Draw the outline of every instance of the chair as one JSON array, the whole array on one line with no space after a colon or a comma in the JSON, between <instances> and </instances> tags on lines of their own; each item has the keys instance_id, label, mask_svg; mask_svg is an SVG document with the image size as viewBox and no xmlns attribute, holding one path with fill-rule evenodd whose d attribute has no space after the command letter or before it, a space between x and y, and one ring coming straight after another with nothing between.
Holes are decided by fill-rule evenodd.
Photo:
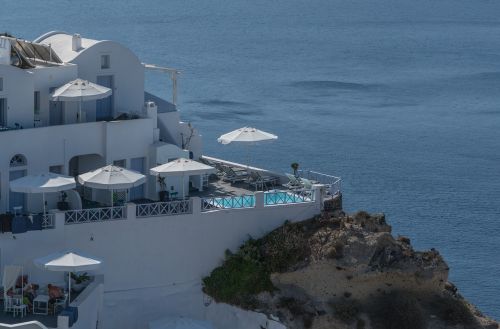
<instances>
[{"instance_id":1,"label":"chair","mask_svg":"<svg viewBox=\"0 0 500 329\"><path fill-rule=\"evenodd\" d=\"M245 171L237 171L233 170L233 168L226 166L222 165L222 169L224 173L222 177L223 180L232 182L233 183L241 181L245 181L248 177L248 173Z\"/></svg>"},{"instance_id":2,"label":"chair","mask_svg":"<svg viewBox=\"0 0 500 329\"><path fill-rule=\"evenodd\" d=\"M279 181L277 177L269 176L263 176L258 172L251 172L250 175L250 179L249 184L255 187L255 190L260 189L264 190L264 188L269 189L269 187L274 188L275 184Z\"/></svg>"},{"instance_id":3,"label":"chair","mask_svg":"<svg viewBox=\"0 0 500 329\"><path fill-rule=\"evenodd\" d=\"M53 310L54 314L56 313L59 307L63 309L65 309L66 306L68 301L68 295L66 292L63 297L55 299L55 301L53 305Z\"/></svg>"},{"instance_id":4,"label":"chair","mask_svg":"<svg viewBox=\"0 0 500 329\"><path fill-rule=\"evenodd\" d=\"M285 174L289 180L289 182L283 185L286 187L290 189L295 189L302 188L303 186L301 178L295 176L287 173L288 174Z\"/></svg>"}]
</instances>

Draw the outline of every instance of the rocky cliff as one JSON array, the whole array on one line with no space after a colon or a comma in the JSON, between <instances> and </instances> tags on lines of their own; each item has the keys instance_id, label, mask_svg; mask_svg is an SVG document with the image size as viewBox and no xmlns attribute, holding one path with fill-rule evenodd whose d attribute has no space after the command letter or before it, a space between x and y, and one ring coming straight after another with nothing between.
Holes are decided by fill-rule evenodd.
<instances>
[{"instance_id":1,"label":"rocky cliff","mask_svg":"<svg viewBox=\"0 0 500 329\"><path fill-rule=\"evenodd\" d=\"M349 216L342 212L328 213L313 219L297 223L287 223L258 240L250 239L235 253L227 251L224 263L204 279L204 291L217 301L268 314L291 329L311 328L316 329L349 328L384 329L499 328L498 324L484 316L458 293L456 287L448 281L448 267L438 251L434 250L420 252L413 249L407 237L393 237L383 214L371 215L362 211Z\"/></svg>"}]
</instances>

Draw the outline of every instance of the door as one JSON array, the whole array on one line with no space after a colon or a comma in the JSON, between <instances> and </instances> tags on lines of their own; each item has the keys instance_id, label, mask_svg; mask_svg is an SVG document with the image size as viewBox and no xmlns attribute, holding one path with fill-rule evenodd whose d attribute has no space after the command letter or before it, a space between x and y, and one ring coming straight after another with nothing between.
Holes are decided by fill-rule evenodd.
<instances>
[{"instance_id":1,"label":"door","mask_svg":"<svg viewBox=\"0 0 500 329\"><path fill-rule=\"evenodd\" d=\"M49 124L52 125L59 125L63 124L63 102L59 101L50 101L49 104L50 111L49 114L50 118L49 119Z\"/></svg>"},{"instance_id":2,"label":"door","mask_svg":"<svg viewBox=\"0 0 500 329\"><path fill-rule=\"evenodd\" d=\"M145 159L146 158L143 157L139 158L135 158L131 159L131 169L141 173L144 174L145 170ZM142 199L144 196L144 184L141 185L130 189L130 193L129 198L131 200L135 200Z\"/></svg>"},{"instance_id":3,"label":"door","mask_svg":"<svg viewBox=\"0 0 500 329\"><path fill-rule=\"evenodd\" d=\"M9 208L13 213L13 208L19 206L23 207L23 210L25 210L25 194L23 193L19 193L10 191L9 196ZM26 174L26 170L12 170L14 171L10 171L9 181L11 181L25 176Z\"/></svg>"},{"instance_id":4,"label":"door","mask_svg":"<svg viewBox=\"0 0 500 329\"><path fill-rule=\"evenodd\" d=\"M113 119L113 113L114 113L113 109L114 103L113 99L114 95L112 94L106 98L96 101L96 121L110 120ZM113 90L114 80L112 75L106 75L102 76L97 76L97 84L109 88Z\"/></svg>"},{"instance_id":5,"label":"door","mask_svg":"<svg viewBox=\"0 0 500 329\"><path fill-rule=\"evenodd\" d=\"M0 126L7 126L7 102L5 98L0 98Z\"/></svg>"}]
</instances>

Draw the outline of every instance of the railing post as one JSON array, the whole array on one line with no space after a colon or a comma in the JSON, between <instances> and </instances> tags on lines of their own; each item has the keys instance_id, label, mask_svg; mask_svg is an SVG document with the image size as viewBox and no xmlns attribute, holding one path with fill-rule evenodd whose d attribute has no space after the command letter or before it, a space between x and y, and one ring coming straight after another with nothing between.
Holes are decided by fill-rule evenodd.
<instances>
[{"instance_id":1,"label":"railing post","mask_svg":"<svg viewBox=\"0 0 500 329\"><path fill-rule=\"evenodd\" d=\"M195 215L195 216L200 214L202 209L201 208L202 202L201 204L201 199L198 197L192 197L191 200L192 214Z\"/></svg>"},{"instance_id":2,"label":"railing post","mask_svg":"<svg viewBox=\"0 0 500 329\"><path fill-rule=\"evenodd\" d=\"M59 212L55 212L54 215L54 228L62 228L65 223L65 212L61 211Z\"/></svg>"},{"instance_id":3,"label":"railing post","mask_svg":"<svg viewBox=\"0 0 500 329\"><path fill-rule=\"evenodd\" d=\"M137 207L135 203L127 203L126 206L126 210L125 208L126 214L126 218L131 220L136 219L136 207Z\"/></svg>"},{"instance_id":4,"label":"railing post","mask_svg":"<svg viewBox=\"0 0 500 329\"><path fill-rule=\"evenodd\" d=\"M322 207L323 201L323 195L324 185L322 184L313 184L312 189L313 194L315 199L313 201L321 207Z\"/></svg>"},{"instance_id":5,"label":"railing post","mask_svg":"<svg viewBox=\"0 0 500 329\"><path fill-rule=\"evenodd\" d=\"M265 204L264 197L264 192L258 191L259 192L255 192L255 208L258 209L263 209Z\"/></svg>"}]
</instances>

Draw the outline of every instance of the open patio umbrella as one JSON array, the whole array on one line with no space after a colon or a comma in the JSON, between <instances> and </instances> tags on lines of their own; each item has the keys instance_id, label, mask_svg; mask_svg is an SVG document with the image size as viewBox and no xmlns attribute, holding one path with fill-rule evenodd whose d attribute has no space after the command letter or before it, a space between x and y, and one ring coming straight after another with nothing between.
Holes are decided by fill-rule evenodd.
<instances>
[{"instance_id":1,"label":"open patio umbrella","mask_svg":"<svg viewBox=\"0 0 500 329\"><path fill-rule=\"evenodd\" d=\"M246 144L247 146L266 141L272 141L278 139L276 135L259 130L255 128L247 127L243 127L222 135L218 138L218 142L225 145L232 143L237 143ZM250 158L249 153L248 146L247 148L247 170L248 172Z\"/></svg>"},{"instance_id":2,"label":"open patio umbrella","mask_svg":"<svg viewBox=\"0 0 500 329\"><path fill-rule=\"evenodd\" d=\"M182 176L182 181L183 195L182 193L183 199L185 194L184 187L184 179L185 175L199 175L217 172L215 168L193 160L184 158L180 158L169 162L150 169L150 174L156 176L164 177L169 176Z\"/></svg>"},{"instance_id":3,"label":"open patio umbrella","mask_svg":"<svg viewBox=\"0 0 500 329\"><path fill-rule=\"evenodd\" d=\"M38 175L29 175L14 180L10 182L10 188L12 192L29 193L42 193L43 207L43 213L46 214L45 193L65 191L76 187L76 183L73 177L52 173L43 173Z\"/></svg>"},{"instance_id":4,"label":"open patio umbrella","mask_svg":"<svg viewBox=\"0 0 500 329\"><path fill-rule=\"evenodd\" d=\"M68 101L79 102L78 115L78 119L81 120L81 108L82 102L87 101L97 100L105 98L112 94L112 89L84 80L80 79L76 79L56 89L52 95L52 99L56 101Z\"/></svg>"},{"instance_id":5,"label":"open patio umbrella","mask_svg":"<svg viewBox=\"0 0 500 329\"><path fill-rule=\"evenodd\" d=\"M146 180L146 176L138 172L113 165L107 165L107 166L79 175L78 178L79 183L90 188L110 190L111 192L111 206L113 206L113 191L119 189L128 189L144 184Z\"/></svg>"},{"instance_id":6,"label":"open patio umbrella","mask_svg":"<svg viewBox=\"0 0 500 329\"><path fill-rule=\"evenodd\" d=\"M102 263L102 261L93 257L78 252L70 251L62 252L51 254L47 256L35 259L34 264L40 268L52 271L68 272L68 285L69 303L71 300L71 272L80 271L88 271L98 269Z\"/></svg>"}]
</instances>

